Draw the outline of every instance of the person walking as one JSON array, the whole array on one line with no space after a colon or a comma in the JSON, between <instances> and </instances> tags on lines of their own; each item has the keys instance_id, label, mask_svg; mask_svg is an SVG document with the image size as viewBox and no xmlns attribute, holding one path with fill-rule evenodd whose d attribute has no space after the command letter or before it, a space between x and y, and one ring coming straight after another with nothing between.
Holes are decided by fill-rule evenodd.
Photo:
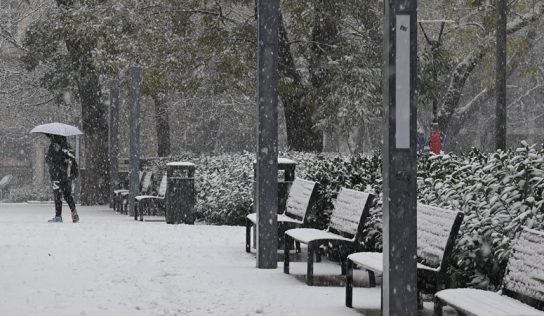
<instances>
[{"instance_id":1,"label":"person walking","mask_svg":"<svg viewBox=\"0 0 544 316\"><path fill-rule=\"evenodd\" d=\"M49 172L53 190L55 203L55 216L48 222L57 223L62 223L62 198L64 197L71 211L72 221L75 223L79 222L79 216L77 212L74 200L72 196L72 180L78 176L78 170L74 153L69 145L65 136L46 134L51 141L46 156L46 162L49 166Z\"/></svg>"}]
</instances>

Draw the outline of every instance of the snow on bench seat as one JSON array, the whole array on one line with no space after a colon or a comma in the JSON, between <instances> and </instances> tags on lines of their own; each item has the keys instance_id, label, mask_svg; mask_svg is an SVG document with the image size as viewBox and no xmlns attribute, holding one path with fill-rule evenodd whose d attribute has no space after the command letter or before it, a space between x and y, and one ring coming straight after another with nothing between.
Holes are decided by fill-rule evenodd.
<instances>
[{"instance_id":1,"label":"snow on bench seat","mask_svg":"<svg viewBox=\"0 0 544 316\"><path fill-rule=\"evenodd\" d=\"M283 214L279 214L277 218L277 221L280 222L290 222L296 224L302 224L302 220L301 220L294 218L289 217ZM246 218L255 225L257 222L257 215L256 213L252 213L248 215L247 216Z\"/></svg>"},{"instance_id":2,"label":"snow on bench seat","mask_svg":"<svg viewBox=\"0 0 544 316\"><path fill-rule=\"evenodd\" d=\"M512 298L500 294L496 292L487 291L476 289L448 289L437 292L436 297L446 302L457 310L467 315L488 316L518 316L522 315L529 316L544 316L544 312L536 309Z\"/></svg>"},{"instance_id":3,"label":"snow on bench seat","mask_svg":"<svg viewBox=\"0 0 544 316\"><path fill-rule=\"evenodd\" d=\"M163 199L164 197L157 196L153 195L140 195L135 197L135 200L140 201L144 199Z\"/></svg>"},{"instance_id":4,"label":"snow on bench seat","mask_svg":"<svg viewBox=\"0 0 544 316\"><path fill-rule=\"evenodd\" d=\"M355 253L348 256L348 259L359 266L364 269L370 270L380 274L384 273L383 272L383 253L375 252L362 252L358 253ZM417 263L417 269L424 269L432 271L438 271L438 269L429 267L424 265L420 263Z\"/></svg>"},{"instance_id":5,"label":"snow on bench seat","mask_svg":"<svg viewBox=\"0 0 544 316\"><path fill-rule=\"evenodd\" d=\"M339 240L352 241L354 240L342 236L325 231L311 228L301 228L297 229L293 229L286 232L288 235L295 240L300 242L306 244L313 240L320 239L328 239Z\"/></svg>"}]
</instances>

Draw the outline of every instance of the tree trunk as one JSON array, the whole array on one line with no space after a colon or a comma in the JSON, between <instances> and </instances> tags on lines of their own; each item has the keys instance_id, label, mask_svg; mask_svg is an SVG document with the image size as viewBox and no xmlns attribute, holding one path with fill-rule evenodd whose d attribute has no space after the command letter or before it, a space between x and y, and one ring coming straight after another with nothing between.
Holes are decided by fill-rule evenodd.
<instances>
[{"instance_id":1,"label":"tree trunk","mask_svg":"<svg viewBox=\"0 0 544 316\"><path fill-rule=\"evenodd\" d=\"M290 85L287 87L282 87L279 91L279 97L284 107L288 145L291 150L302 151L322 151L323 145L323 136L322 132L314 128L314 123L312 117L312 110L307 99L307 88L303 85L300 74L298 73L290 47L287 32L284 25L283 19L280 14L279 47L279 72L284 85Z\"/></svg>"},{"instance_id":2,"label":"tree trunk","mask_svg":"<svg viewBox=\"0 0 544 316\"><path fill-rule=\"evenodd\" d=\"M158 150L157 152L159 157L165 157L169 156L171 152L170 137L170 128L168 118L168 107L165 101L165 95L160 94L153 96L155 107L155 117L157 138Z\"/></svg>"},{"instance_id":3,"label":"tree trunk","mask_svg":"<svg viewBox=\"0 0 544 316\"><path fill-rule=\"evenodd\" d=\"M468 78L474 69L486 54L491 50L494 43L494 34L488 34L484 39L480 41L476 48L471 51L455 68L445 95L441 103L438 118L441 129L449 132L448 129L452 119L459 107L459 101L462 90ZM542 16L544 7L544 1L540 0L534 7L532 11L526 14L517 17L507 25L507 33L511 34L527 26L529 23L538 19Z\"/></svg>"},{"instance_id":4,"label":"tree trunk","mask_svg":"<svg viewBox=\"0 0 544 316\"><path fill-rule=\"evenodd\" d=\"M107 114L107 106L101 102L101 92L98 74L92 62L92 57L91 53L96 46L96 40L78 36L73 38L68 36L65 41L68 52L77 75L76 81L82 107L82 127L85 134L85 167L84 178L82 182L81 204L86 205L105 204L109 202L108 147L108 137ZM58 6L64 6L71 7L74 2L70 0L65 1L57 0Z\"/></svg>"}]
</instances>

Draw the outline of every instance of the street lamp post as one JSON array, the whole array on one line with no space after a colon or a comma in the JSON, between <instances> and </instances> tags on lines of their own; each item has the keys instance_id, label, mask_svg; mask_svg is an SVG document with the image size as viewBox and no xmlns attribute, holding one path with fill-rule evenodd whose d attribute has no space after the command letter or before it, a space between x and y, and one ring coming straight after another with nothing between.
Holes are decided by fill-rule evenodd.
<instances>
[{"instance_id":1,"label":"street lamp post","mask_svg":"<svg viewBox=\"0 0 544 316\"><path fill-rule=\"evenodd\" d=\"M278 116L277 107L278 101L277 92L278 76L277 72L278 60L279 0L257 0L258 34L257 77L257 105L258 109L257 136L256 190L255 199L257 218L256 232L257 252L257 267L264 269L277 269L277 216L278 204L277 169L278 151L277 146L278 124Z\"/></svg>"},{"instance_id":2,"label":"street lamp post","mask_svg":"<svg viewBox=\"0 0 544 316\"><path fill-rule=\"evenodd\" d=\"M416 88L417 76L416 72L417 62L417 0L387 0L385 4L384 35L384 103L387 126L384 139L384 162L383 233L384 239L383 284L382 288L383 302L383 315L417 315L417 280L416 257L417 224L416 219L416 129L417 123Z\"/></svg>"}]
</instances>

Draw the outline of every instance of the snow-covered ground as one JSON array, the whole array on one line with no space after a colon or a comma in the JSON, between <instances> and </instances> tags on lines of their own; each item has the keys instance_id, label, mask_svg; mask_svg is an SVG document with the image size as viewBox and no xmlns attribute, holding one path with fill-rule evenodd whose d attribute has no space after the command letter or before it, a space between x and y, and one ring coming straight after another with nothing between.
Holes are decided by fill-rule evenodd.
<instances>
[{"instance_id":1,"label":"snow-covered ground","mask_svg":"<svg viewBox=\"0 0 544 316\"><path fill-rule=\"evenodd\" d=\"M344 307L345 287L306 286L300 278L284 274L280 262L276 270L255 269L255 256L244 252L244 227L189 225L170 225L160 222L136 222L128 216L116 214L106 207L79 207L81 222L77 224L70 223L68 210L65 205L65 224L51 224L46 222L54 213L52 204L0 204L0 315L12 316L33 315L47 316L74 315L267 315L360 315L361 308L380 309L380 288L356 288L354 292L354 304L359 310ZM315 265L315 274L339 274L339 267L330 263L319 263ZM306 264L294 262L291 266L292 274L304 273Z\"/></svg>"}]
</instances>

